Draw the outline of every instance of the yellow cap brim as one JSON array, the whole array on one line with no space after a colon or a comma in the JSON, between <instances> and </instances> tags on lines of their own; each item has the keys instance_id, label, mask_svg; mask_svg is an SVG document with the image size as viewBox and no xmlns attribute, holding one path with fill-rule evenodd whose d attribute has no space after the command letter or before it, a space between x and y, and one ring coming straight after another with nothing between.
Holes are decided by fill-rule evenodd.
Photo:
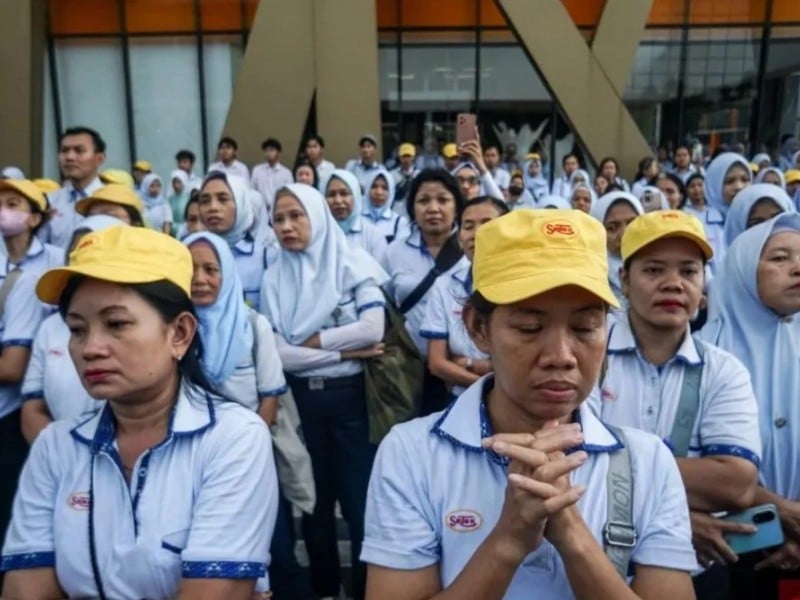
<instances>
[{"instance_id":1,"label":"yellow cap brim","mask_svg":"<svg viewBox=\"0 0 800 600\"><path fill-rule=\"evenodd\" d=\"M562 271L545 271L525 277L482 286L480 290L481 295L489 301L495 304L512 304L539 295L557 288L574 285L579 287L593 294L612 307L619 308L618 300L611 290L608 280L595 278Z\"/></svg>"},{"instance_id":2,"label":"yellow cap brim","mask_svg":"<svg viewBox=\"0 0 800 600\"><path fill-rule=\"evenodd\" d=\"M55 305L59 303L62 294L72 277L83 276L90 278L113 283L128 284L151 283L165 279L164 275L133 269L130 264L115 264L109 263L80 265L73 267L63 267L50 270L40 277L36 287L36 294L41 301L48 304Z\"/></svg>"},{"instance_id":3,"label":"yellow cap brim","mask_svg":"<svg viewBox=\"0 0 800 600\"><path fill-rule=\"evenodd\" d=\"M626 261L646 247L662 239L675 238L683 238L696 244L701 250L706 260L710 260L714 253L712 248L704 238L686 231L669 231L660 236L649 239L643 244L642 244L627 256L623 256L623 261Z\"/></svg>"}]
</instances>

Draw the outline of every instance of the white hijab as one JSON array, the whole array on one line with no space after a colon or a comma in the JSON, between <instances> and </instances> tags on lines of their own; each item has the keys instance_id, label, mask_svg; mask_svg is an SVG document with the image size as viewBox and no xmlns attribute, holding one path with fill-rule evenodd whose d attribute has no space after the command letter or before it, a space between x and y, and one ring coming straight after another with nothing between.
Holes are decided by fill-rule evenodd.
<instances>
[{"instance_id":1,"label":"white hijab","mask_svg":"<svg viewBox=\"0 0 800 600\"><path fill-rule=\"evenodd\" d=\"M328 320L344 296L362 284L370 281L377 285L383 284L389 278L376 261L360 247L350 243L330 211L322 194L312 186L296 183L287 185L276 194L276 200L281 190L287 190L301 203L309 218L311 229L311 238L307 249L298 252L280 249L276 262L267 269L264 281L265 313L276 328L291 345L298 345L319 331Z\"/></svg>"}]
</instances>

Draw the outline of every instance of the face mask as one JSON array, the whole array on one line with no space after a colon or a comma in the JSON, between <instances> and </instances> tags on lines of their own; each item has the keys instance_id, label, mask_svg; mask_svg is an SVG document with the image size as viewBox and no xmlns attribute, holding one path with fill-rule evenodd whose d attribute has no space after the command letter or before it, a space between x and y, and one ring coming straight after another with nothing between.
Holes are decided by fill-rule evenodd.
<instances>
[{"instance_id":1,"label":"face mask","mask_svg":"<svg viewBox=\"0 0 800 600\"><path fill-rule=\"evenodd\" d=\"M4 208L0 208L0 233L5 237L9 237L17 235L25 231L28 227L27 222L30 213Z\"/></svg>"},{"instance_id":2,"label":"face mask","mask_svg":"<svg viewBox=\"0 0 800 600\"><path fill-rule=\"evenodd\" d=\"M519 186L511 186L507 189L509 189L509 193L514 196L518 196L522 194L523 190L523 187Z\"/></svg>"}]
</instances>

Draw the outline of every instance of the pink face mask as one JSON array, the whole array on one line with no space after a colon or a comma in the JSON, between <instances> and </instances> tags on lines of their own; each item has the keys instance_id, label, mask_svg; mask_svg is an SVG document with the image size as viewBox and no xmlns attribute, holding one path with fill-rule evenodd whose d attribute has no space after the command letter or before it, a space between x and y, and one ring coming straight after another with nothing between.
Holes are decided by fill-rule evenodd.
<instances>
[{"instance_id":1,"label":"pink face mask","mask_svg":"<svg viewBox=\"0 0 800 600\"><path fill-rule=\"evenodd\" d=\"M26 212L5 208L0 208L0 233L4 237L11 237L20 234L28 229L28 218L30 214Z\"/></svg>"}]
</instances>

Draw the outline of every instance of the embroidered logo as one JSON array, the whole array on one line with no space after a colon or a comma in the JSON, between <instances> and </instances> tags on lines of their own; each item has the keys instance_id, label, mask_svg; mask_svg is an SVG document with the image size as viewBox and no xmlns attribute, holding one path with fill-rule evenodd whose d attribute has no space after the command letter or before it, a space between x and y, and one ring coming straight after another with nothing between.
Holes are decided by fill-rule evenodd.
<instances>
[{"instance_id":1,"label":"embroidered logo","mask_svg":"<svg viewBox=\"0 0 800 600\"><path fill-rule=\"evenodd\" d=\"M90 501L89 494L85 492L77 492L72 494L68 497L67 502L68 506L73 509L79 511L85 511L89 510L90 506Z\"/></svg>"},{"instance_id":2,"label":"embroidered logo","mask_svg":"<svg viewBox=\"0 0 800 600\"><path fill-rule=\"evenodd\" d=\"M617 398L617 394L612 391L605 388L601 389L601 396L602 400L616 400Z\"/></svg>"},{"instance_id":3,"label":"embroidered logo","mask_svg":"<svg viewBox=\"0 0 800 600\"><path fill-rule=\"evenodd\" d=\"M445 524L451 529L457 532L468 532L476 530L482 526L483 520L481 514L476 511L468 509L459 509L448 513L445 517Z\"/></svg>"},{"instance_id":4,"label":"embroidered logo","mask_svg":"<svg viewBox=\"0 0 800 600\"><path fill-rule=\"evenodd\" d=\"M544 224L543 229L544 234L549 237L555 237L568 239L576 236L577 233L573 226L569 223L564 221L551 221Z\"/></svg>"},{"instance_id":5,"label":"embroidered logo","mask_svg":"<svg viewBox=\"0 0 800 600\"><path fill-rule=\"evenodd\" d=\"M48 349L48 355L59 356L59 357L64 355L64 352L59 348L52 348Z\"/></svg>"}]
</instances>

